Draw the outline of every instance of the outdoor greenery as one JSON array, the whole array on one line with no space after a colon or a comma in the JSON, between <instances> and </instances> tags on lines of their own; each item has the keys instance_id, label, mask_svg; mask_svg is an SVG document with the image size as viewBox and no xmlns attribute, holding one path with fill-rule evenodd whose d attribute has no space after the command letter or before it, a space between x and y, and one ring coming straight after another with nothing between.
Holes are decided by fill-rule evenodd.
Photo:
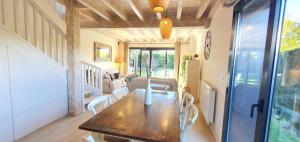
<instances>
[{"instance_id":1,"label":"outdoor greenery","mask_svg":"<svg viewBox=\"0 0 300 142\"><path fill-rule=\"evenodd\" d=\"M160 50L152 50L144 49L146 50L136 49L130 49L130 58L129 56L130 62L130 68L132 72L143 77L146 77L146 69L147 67L150 63L150 52L152 53L151 62L152 75L153 77L157 77L166 78L164 77L170 78L174 77L174 50L168 50L164 49Z\"/></svg>"},{"instance_id":2,"label":"outdoor greenery","mask_svg":"<svg viewBox=\"0 0 300 142\"><path fill-rule=\"evenodd\" d=\"M180 67L179 80L178 84L179 82L179 85L184 85L185 84L186 72L186 61L190 59L190 56L186 55L185 54L181 60Z\"/></svg>"},{"instance_id":3,"label":"outdoor greenery","mask_svg":"<svg viewBox=\"0 0 300 142\"><path fill-rule=\"evenodd\" d=\"M297 100L295 100L300 94L300 83L289 81L296 79L288 74L290 70L300 70L300 63L299 59L300 53L300 24L286 18L283 27L281 43L280 52L277 65L277 72L275 88L274 101L273 106L271 124L270 122L269 141L272 142L300 142L300 128L296 128L300 123L300 122L295 122L295 120L300 120L300 114L295 107L297 107Z\"/></svg>"},{"instance_id":4,"label":"outdoor greenery","mask_svg":"<svg viewBox=\"0 0 300 142\"><path fill-rule=\"evenodd\" d=\"M300 48L300 24L288 19L286 19L283 26L282 37L281 43L280 52L284 52L293 50L299 48Z\"/></svg>"},{"instance_id":5,"label":"outdoor greenery","mask_svg":"<svg viewBox=\"0 0 300 142\"><path fill-rule=\"evenodd\" d=\"M298 139L294 136L288 131L284 129L281 128L280 124L281 122L275 119L272 119L270 126L271 134L270 136L269 134L269 142L300 142L300 139Z\"/></svg>"}]
</instances>

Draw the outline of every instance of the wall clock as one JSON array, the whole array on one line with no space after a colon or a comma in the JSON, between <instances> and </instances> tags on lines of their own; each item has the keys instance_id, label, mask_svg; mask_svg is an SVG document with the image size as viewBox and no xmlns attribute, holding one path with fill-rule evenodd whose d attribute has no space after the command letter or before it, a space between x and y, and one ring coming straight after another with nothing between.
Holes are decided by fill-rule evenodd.
<instances>
[{"instance_id":1,"label":"wall clock","mask_svg":"<svg viewBox=\"0 0 300 142\"><path fill-rule=\"evenodd\" d=\"M206 35L205 41L204 54L205 59L208 60L210 54L211 48L211 34L209 30Z\"/></svg>"},{"instance_id":2,"label":"wall clock","mask_svg":"<svg viewBox=\"0 0 300 142\"><path fill-rule=\"evenodd\" d=\"M239 2L239 0L222 0L224 1L223 5L226 7L231 7L235 5L235 4Z\"/></svg>"}]
</instances>

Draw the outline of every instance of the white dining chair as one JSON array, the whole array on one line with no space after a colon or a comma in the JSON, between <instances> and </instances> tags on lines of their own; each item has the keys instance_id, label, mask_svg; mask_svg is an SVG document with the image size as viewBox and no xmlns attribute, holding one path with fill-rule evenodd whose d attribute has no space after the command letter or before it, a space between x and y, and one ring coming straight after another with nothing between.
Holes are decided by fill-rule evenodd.
<instances>
[{"instance_id":1,"label":"white dining chair","mask_svg":"<svg viewBox=\"0 0 300 142\"><path fill-rule=\"evenodd\" d=\"M103 95L105 96L100 96L94 99L89 103L88 103L87 107L88 111L92 113L94 115L95 115L100 112L112 104L110 103L109 99L110 101L110 96L108 95ZM97 107L98 113L96 110L96 105Z\"/></svg>"},{"instance_id":2,"label":"white dining chair","mask_svg":"<svg viewBox=\"0 0 300 142\"><path fill-rule=\"evenodd\" d=\"M111 105L110 101L111 99L109 95L104 95L106 96L100 96L94 99L90 102L88 103L87 107L88 111L92 113L94 117L97 113L104 111L103 110L105 109ZM91 132L93 133L89 133L85 136L82 139L83 142L104 142L103 134L95 133Z\"/></svg>"},{"instance_id":3,"label":"white dining chair","mask_svg":"<svg viewBox=\"0 0 300 142\"><path fill-rule=\"evenodd\" d=\"M185 110L183 116L183 118L181 124L180 141L183 142L184 142L187 132L189 131L196 121L198 116L198 110L196 106L193 104L190 103L186 104Z\"/></svg>"},{"instance_id":4,"label":"white dining chair","mask_svg":"<svg viewBox=\"0 0 300 142\"><path fill-rule=\"evenodd\" d=\"M121 87L117 89L115 89L112 93L112 98L114 99L110 99L110 103L113 103L121 99L129 94L129 92L128 87Z\"/></svg>"},{"instance_id":5,"label":"white dining chair","mask_svg":"<svg viewBox=\"0 0 300 142\"><path fill-rule=\"evenodd\" d=\"M102 112L105 109L111 105L112 105L113 96L111 95L107 95L103 96L100 96L91 101L87 106L88 111L92 113L94 116L98 113ZM107 142L104 139L104 135L99 133L91 132L84 137L82 139L83 142ZM120 139L115 141L124 141L124 139L115 137L115 139ZM124 89L123 89L126 93L126 89L128 91L127 87ZM118 92L117 92L118 94L120 93Z\"/></svg>"},{"instance_id":6,"label":"white dining chair","mask_svg":"<svg viewBox=\"0 0 300 142\"><path fill-rule=\"evenodd\" d=\"M185 91L181 94L183 94L182 99L180 104L180 108L179 113L181 119L182 117L182 115L184 112L186 105L187 104L189 103L192 104L194 103L194 97L189 93Z\"/></svg>"}]
</instances>

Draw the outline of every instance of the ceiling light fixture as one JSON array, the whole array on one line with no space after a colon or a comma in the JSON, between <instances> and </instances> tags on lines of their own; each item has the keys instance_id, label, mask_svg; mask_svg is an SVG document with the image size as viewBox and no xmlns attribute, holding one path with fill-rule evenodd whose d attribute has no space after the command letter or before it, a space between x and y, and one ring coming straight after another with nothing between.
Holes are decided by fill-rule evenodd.
<instances>
[{"instance_id":1,"label":"ceiling light fixture","mask_svg":"<svg viewBox=\"0 0 300 142\"><path fill-rule=\"evenodd\" d=\"M153 11L153 12L160 13L164 12L168 4L169 0L149 0L149 2L150 6Z\"/></svg>"},{"instance_id":2,"label":"ceiling light fixture","mask_svg":"<svg viewBox=\"0 0 300 142\"><path fill-rule=\"evenodd\" d=\"M163 39L169 39L170 37L172 32L172 28L173 24L171 19L169 18L165 18L167 17L163 18L160 20L160 32Z\"/></svg>"}]
</instances>

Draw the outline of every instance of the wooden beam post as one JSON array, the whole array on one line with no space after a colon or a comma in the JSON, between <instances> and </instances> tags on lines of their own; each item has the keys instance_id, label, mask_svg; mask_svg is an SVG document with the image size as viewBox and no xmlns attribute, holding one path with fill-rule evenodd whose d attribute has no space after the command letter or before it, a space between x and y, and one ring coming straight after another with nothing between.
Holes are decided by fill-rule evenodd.
<instances>
[{"instance_id":1,"label":"wooden beam post","mask_svg":"<svg viewBox=\"0 0 300 142\"><path fill-rule=\"evenodd\" d=\"M83 112L83 90L81 78L81 71L80 50L80 18L78 9L76 7L76 0L65 0L66 8L66 12L67 44L67 49L68 71L68 99L69 115L74 116L75 116Z\"/></svg>"}]
</instances>

